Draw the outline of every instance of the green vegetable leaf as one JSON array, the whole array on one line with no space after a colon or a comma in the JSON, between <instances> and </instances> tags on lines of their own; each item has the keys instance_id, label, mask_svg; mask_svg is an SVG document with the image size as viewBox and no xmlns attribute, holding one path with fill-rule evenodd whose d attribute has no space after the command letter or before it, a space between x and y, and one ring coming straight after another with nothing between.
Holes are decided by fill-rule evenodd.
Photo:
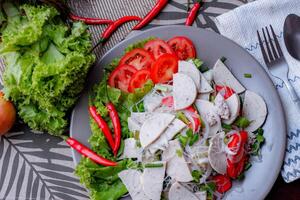
<instances>
[{"instance_id":1,"label":"green vegetable leaf","mask_svg":"<svg viewBox=\"0 0 300 200\"><path fill-rule=\"evenodd\" d=\"M188 140L189 138L187 136L179 135L178 138L179 141L184 148L187 144L188 142Z\"/></svg>"},{"instance_id":2,"label":"green vegetable leaf","mask_svg":"<svg viewBox=\"0 0 300 200\"><path fill-rule=\"evenodd\" d=\"M147 163L147 165L146 163L144 167L147 168L159 168L163 167L163 164L161 163Z\"/></svg>"},{"instance_id":3,"label":"green vegetable leaf","mask_svg":"<svg viewBox=\"0 0 300 200\"><path fill-rule=\"evenodd\" d=\"M4 11L7 18L7 25L1 30L2 38L2 42L0 46L0 53L6 64L6 69L3 76L4 82L4 90L7 98L13 101L18 111L20 118L33 129L47 132L54 135L59 135L63 133L68 125L67 114L76 102L83 87L89 69L95 59L94 55L90 54L91 39L86 26L81 23L75 23L70 28L58 17L59 13L55 8L47 6L35 6L27 4L17 7L13 3L5 2L3 5Z\"/></svg>"},{"instance_id":4,"label":"green vegetable leaf","mask_svg":"<svg viewBox=\"0 0 300 200\"><path fill-rule=\"evenodd\" d=\"M194 181L198 183L199 182L201 177L202 177L203 173L202 171L197 170L193 170L191 174L192 174L193 180Z\"/></svg>"},{"instance_id":5,"label":"green vegetable leaf","mask_svg":"<svg viewBox=\"0 0 300 200\"><path fill-rule=\"evenodd\" d=\"M143 48L146 43L157 38L153 37L150 37L145 39L144 39L130 45L125 49L125 53L126 53L134 49L139 48Z\"/></svg>"},{"instance_id":6,"label":"green vegetable leaf","mask_svg":"<svg viewBox=\"0 0 300 200\"><path fill-rule=\"evenodd\" d=\"M252 74L246 73L244 75L245 78L252 78Z\"/></svg>"},{"instance_id":7,"label":"green vegetable leaf","mask_svg":"<svg viewBox=\"0 0 300 200\"><path fill-rule=\"evenodd\" d=\"M96 164L87 158L82 158L80 162L77 166L75 170L75 174L80 177L80 182L86 186L91 192L91 199L96 200L104 200L102 199L116 200L128 192L125 186L119 178L118 173L126 169L130 169L131 168L136 169L139 167L137 163L129 159L121 160L116 167L106 167Z\"/></svg>"},{"instance_id":8,"label":"green vegetable leaf","mask_svg":"<svg viewBox=\"0 0 300 200\"><path fill-rule=\"evenodd\" d=\"M176 152L177 156L179 157L183 157L183 151L181 149L177 149Z\"/></svg>"},{"instance_id":9,"label":"green vegetable leaf","mask_svg":"<svg viewBox=\"0 0 300 200\"><path fill-rule=\"evenodd\" d=\"M199 139L199 134L195 133L190 139L189 144L189 146L191 146L195 144Z\"/></svg>"},{"instance_id":10,"label":"green vegetable leaf","mask_svg":"<svg viewBox=\"0 0 300 200\"><path fill-rule=\"evenodd\" d=\"M196 67L200 70L202 65L203 65L204 62L201 60L197 58L193 59L191 59Z\"/></svg>"},{"instance_id":11,"label":"green vegetable leaf","mask_svg":"<svg viewBox=\"0 0 300 200\"><path fill-rule=\"evenodd\" d=\"M222 123L222 128L223 128L225 132L230 132L228 131L232 130L232 126L228 124Z\"/></svg>"},{"instance_id":12,"label":"green vegetable leaf","mask_svg":"<svg viewBox=\"0 0 300 200\"><path fill-rule=\"evenodd\" d=\"M263 144L264 144L265 140L264 135L263 137L264 131L262 128L259 128L255 133L256 135L254 143L252 145L251 150L252 148L251 154L256 155L256 156L260 155L260 149Z\"/></svg>"},{"instance_id":13,"label":"green vegetable leaf","mask_svg":"<svg viewBox=\"0 0 300 200\"><path fill-rule=\"evenodd\" d=\"M238 117L234 123L237 127L244 129L249 126L251 122L246 118L244 117Z\"/></svg>"}]
</instances>

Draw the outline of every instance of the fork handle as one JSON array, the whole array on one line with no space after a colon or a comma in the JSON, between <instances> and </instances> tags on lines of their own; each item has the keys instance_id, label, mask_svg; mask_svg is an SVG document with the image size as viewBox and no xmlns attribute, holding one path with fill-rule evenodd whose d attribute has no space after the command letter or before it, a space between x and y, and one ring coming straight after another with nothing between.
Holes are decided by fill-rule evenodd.
<instances>
[{"instance_id":1,"label":"fork handle","mask_svg":"<svg viewBox=\"0 0 300 200\"><path fill-rule=\"evenodd\" d=\"M283 80L289 92L290 96L294 103L295 104L296 104L300 111L300 99L297 94L294 88L291 84L289 80L286 78L287 79Z\"/></svg>"}]
</instances>

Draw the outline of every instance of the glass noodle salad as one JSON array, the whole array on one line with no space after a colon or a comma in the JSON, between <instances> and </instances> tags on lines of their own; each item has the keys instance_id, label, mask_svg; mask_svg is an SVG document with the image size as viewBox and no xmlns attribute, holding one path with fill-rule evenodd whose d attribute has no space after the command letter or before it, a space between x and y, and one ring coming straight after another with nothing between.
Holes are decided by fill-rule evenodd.
<instances>
[{"instance_id":1,"label":"glass noodle salad","mask_svg":"<svg viewBox=\"0 0 300 200\"><path fill-rule=\"evenodd\" d=\"M164 199L177 200L220 199L232 186L232 181L241 180L244 176L244 172L251 167L250 156L260 156L260 148L264 141L262 126L267 116L267 107L262 97L254 92L248 90L238 81L227 67L225 58L220 58L211 69L207 68L197 56L196 48L190 39L182 36L178 36L167 40L156 38L148 38L131 45L126 49L123 56L112 61L110 65L105 67L103 80L95 86L90 96L90 122L92 133L89 142L94 152L106 159L112 161L114 166L107 166L105 162L98 164L83 156L75 171L81 181L90 190L92 199L107 200L120 199L125 196L129 196L134 200L157 200Z\"/></svg>"}]
</instances>

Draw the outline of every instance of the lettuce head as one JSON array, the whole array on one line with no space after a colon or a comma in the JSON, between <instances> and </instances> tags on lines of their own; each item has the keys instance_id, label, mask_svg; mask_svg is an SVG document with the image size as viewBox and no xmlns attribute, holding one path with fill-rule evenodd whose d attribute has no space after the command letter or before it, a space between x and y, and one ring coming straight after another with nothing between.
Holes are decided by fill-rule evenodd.
<instances>
[{"instance_id":1,"label":"lettuce head","mask_svg":"<svg viewBox=\"0 0 300 200\"><path fill-rule=\"evenodd\" d=\"M18 110L18 113L22 120L26 123L33 129L47 132L54 135L59 135L64 132L68 123L67 119L68 113L77 100L79 94L83 88L88 71L95 59L94 55L90 53L91 45L91 40L90 35L87 30L87 26L79 22L72 25L72 27L68 27L60 18L58 11L54 7L28 5L16 6L6 1L3 5L3 11L2 15L5 16L5 27L2 27L1 34L2 41L0 45L0 54L4 60L6 67L4 74L4 90L6 97L14 102Z\"/></svg>"}]
</instances>

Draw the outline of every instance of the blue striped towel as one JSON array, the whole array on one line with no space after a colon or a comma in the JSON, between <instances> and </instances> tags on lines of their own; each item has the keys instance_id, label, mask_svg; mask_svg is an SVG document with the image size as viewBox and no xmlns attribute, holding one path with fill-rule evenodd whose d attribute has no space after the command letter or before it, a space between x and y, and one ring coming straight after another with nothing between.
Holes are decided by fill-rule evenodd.
<instances>
[{"instance_id":1,"label":"blue striped towel","mask_svg":"<svg viewBox=\"0 0 300 200\"><path fill-rule=\"evenodd\" d=\"M286 16L291 13L300 15L300 0L258 0L247 4L221 15L216 18L216 24L221 34L233 40L247 50L251 54L265 67L258 41L256 31L270 24L272 24L281 44L285 56L290 68L289 79L297 91L298 95L300 95L300 62L292 58L288 53L285 47L283 39L283 27ZM272 79L280 95L287 119L287 124L288 128L286 153L284 163L281 172L283 179L287 182L292 182L300 177L300 113L293 103L289 96L288 92L282 81L271 76Z\"/></svg>"}]
</instances>

